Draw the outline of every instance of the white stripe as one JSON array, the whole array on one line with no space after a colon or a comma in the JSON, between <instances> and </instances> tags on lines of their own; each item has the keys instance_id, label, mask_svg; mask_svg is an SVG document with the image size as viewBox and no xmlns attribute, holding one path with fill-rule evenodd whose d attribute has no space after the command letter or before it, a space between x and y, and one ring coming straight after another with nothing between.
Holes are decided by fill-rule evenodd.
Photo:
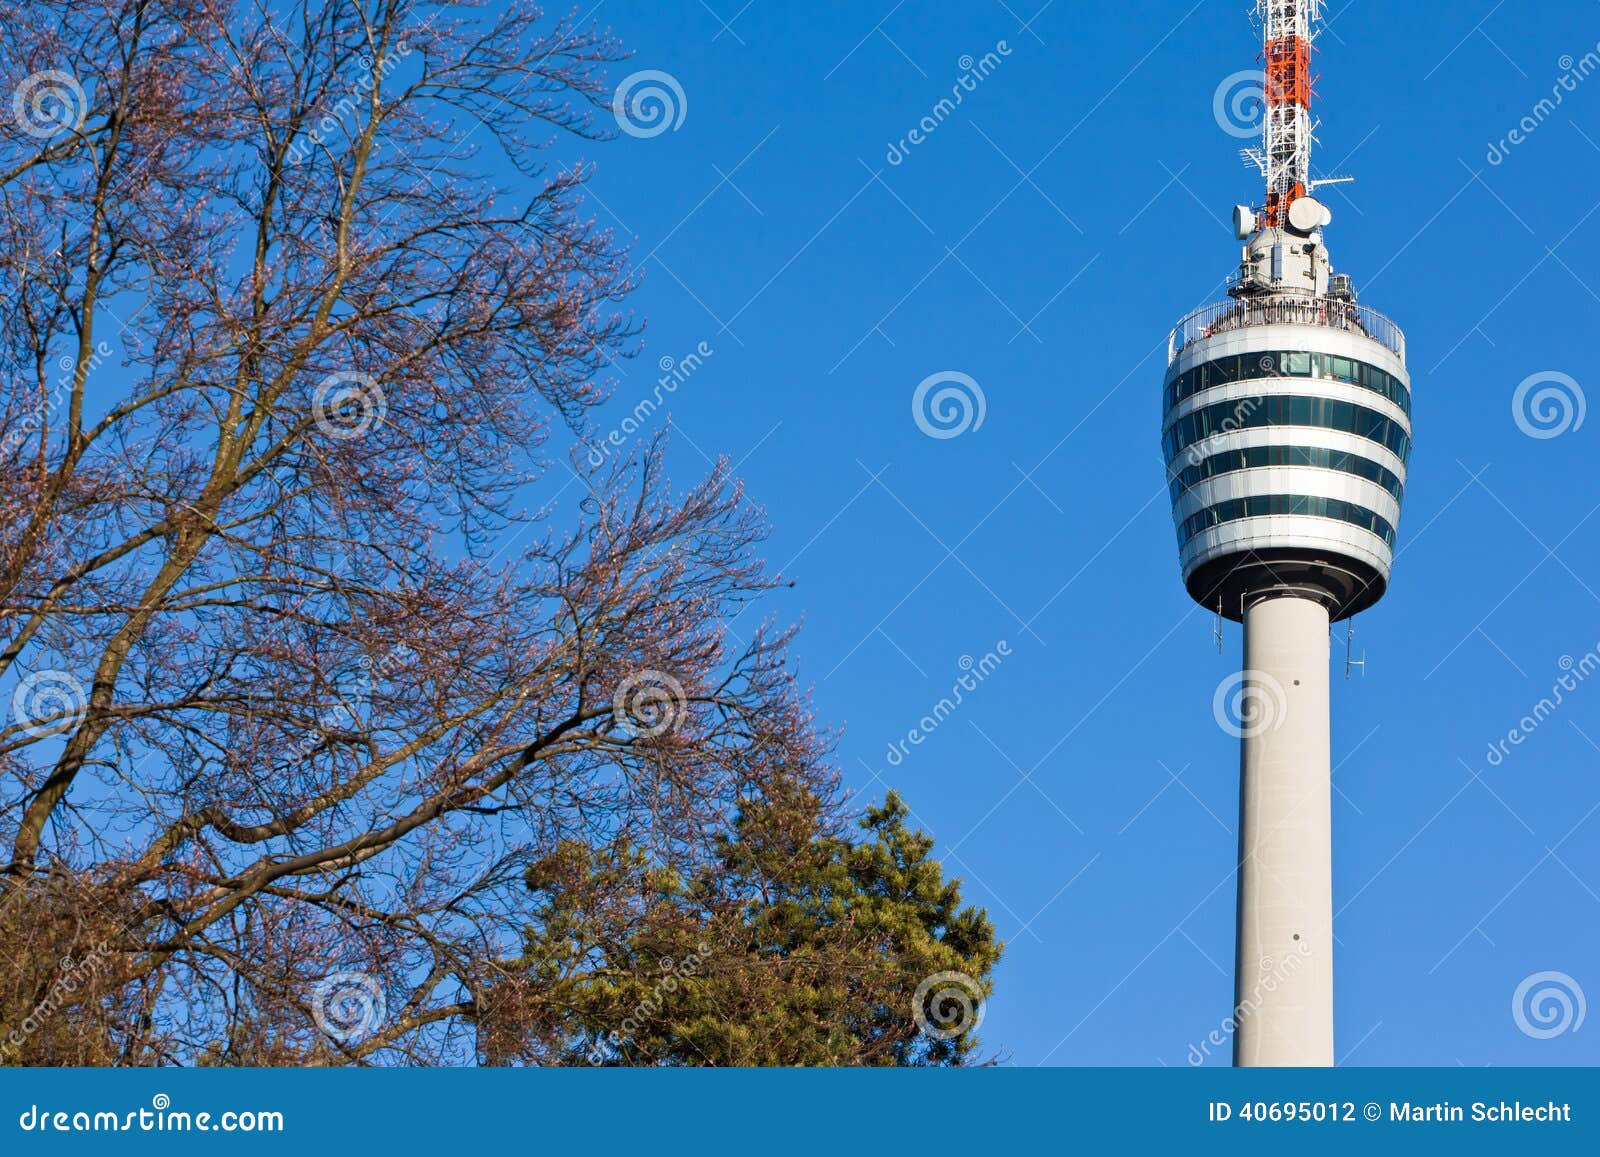
<instances>
[{"instance_id":1,"label":"white stripe","mask_svg":"<svg viewBox=\"0 0 1600 1157\"><path fill-rule=\"evenodd\" d=\"M1312 516L1274 515L1236 521L1209 528L1195 535L1181 550L1181 562L1185 579L1205 563L1226 555L1248 552L1270 555L1276 549L1323 550L1337 556L1366 563L1387 579L1392 566L1392 552L1378 535L1346 523Z\"/></svg>"},{"instance_id":2,"label":"white stripe","mask_svg":"<svg viewBox=\"0 0 1600 1157\"><path fill-rule=\"evenodd\" d=\"M1366 362L1398 377L1410 388L1410 379L1404 361L1380 341L1351 331L1319 326L1274 324L1233 329L1194 342L1185 348L1169 368L1166 381L1200 364L1232 356L1286 351L1315 352Z\"/></svg>"},{"instance_id":3,"label":"white stripe","mask_svg":"<svg viewBox=\"0 0 1600 1157\"><path fill-rule=\"evenodd\" d=\"M1218 476L1201 482L1184 494L1174 506L1174 522L1179 525L1201 510L1235 499L1271 495L1302 496L1341 500L1366 508L1395 527L1400 517L1400 503L1382 487L1363 478L1330 469L1309 467L1259 467Z\"/></svg>"},{"instance_id":4,"label":"white stripe","mask_svg":"<svg viewBox=\"0 0 1600 1157\"><path fill-rule=\"evenodd\" d=\"M1286 427L1270 426L1235 431L1210 437L1204 441L1206 452L1199 460L1247 448L1270 446L1299 446L1344 452L1367 459L1390 470L1404 484L1407 478L1406 465L1387 447L1360 436L1342 431L1313 427ZM1169 471L1169 481L1196 463L1187 450L1181 451Z\"/></svg>"}]
</instances>

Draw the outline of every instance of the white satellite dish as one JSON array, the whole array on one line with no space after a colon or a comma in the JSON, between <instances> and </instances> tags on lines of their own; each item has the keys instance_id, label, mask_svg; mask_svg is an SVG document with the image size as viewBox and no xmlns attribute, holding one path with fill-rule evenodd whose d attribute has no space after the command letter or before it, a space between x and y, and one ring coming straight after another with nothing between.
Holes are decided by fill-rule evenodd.
<instances>
[{"instance_id":1,"label":"white satellite dish","mask_svg":"<svg viewBox=\"0 0 1600 1157\"><path fill-rule=\"evenodd\" d=\"M1239 205L1234 208L1234 225L1236 236L1239 240L1246 240L1257 230L1257 216L1249 206Z\"/></svg>"},{"instance_id":2,"label":"white satellite dish","mask_svg":"<svg viewBox=\"0 0 1600 1157\"><path fill-rule=\"evenodd\" d=\"M1315 198L1306 196L1297 199L1290 204L1288 215L1288 223L1291 229L1299 233L1308 235L1331 222L1332 215L1328 207Z\"/></svg>"}]
</instances>

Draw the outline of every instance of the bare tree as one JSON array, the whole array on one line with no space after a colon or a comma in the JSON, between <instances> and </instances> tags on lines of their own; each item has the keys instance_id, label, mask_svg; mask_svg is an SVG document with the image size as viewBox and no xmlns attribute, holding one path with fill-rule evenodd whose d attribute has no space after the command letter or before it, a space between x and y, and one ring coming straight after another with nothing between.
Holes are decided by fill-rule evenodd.
<instances>
[{"instance_id":1,"label":"bare tree","mask_svg":"<svg viewBox=\"0 0 1600 1157\"><path fill-rule=\"evenodd\" d=\"M663 862L697 862L738 798L780 774L828 791L825 749L784 663L785 632L731 639L727 619L771 584L752 552L762 529L725 470L674 493L653 445L597 471L566 452L637 333L619 303L631 287L625 252L583 214L584 165L548 166L547 145L599 135L603 67L618 51L603 35L526 7L354 0L270 6L207 0L31 0L0 12L0 93L16 94L0 140L0 687L13 706L0 729L0 938L9 968L0 990L0 1048L31 1061L153 1063L472 1059L475 1003L519 946L523 867L568 839L636 842ZM540 482L563 498L531 513L518 504Z\"/></svg>"}]
</instances>

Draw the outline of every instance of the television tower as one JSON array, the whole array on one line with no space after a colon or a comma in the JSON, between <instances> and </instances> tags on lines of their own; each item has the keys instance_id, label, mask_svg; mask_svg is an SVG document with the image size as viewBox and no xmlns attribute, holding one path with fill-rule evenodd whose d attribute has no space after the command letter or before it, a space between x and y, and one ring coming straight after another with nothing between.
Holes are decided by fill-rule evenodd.
<instances>
[{"instance_id":1,"label":"television tower","mask_svg":"<svg viewBox=\"0 0 1600 1157\"><path fill-rule=\"evenodd\" d=\"M1411 442L1410 395L1403 333L1385 317L1358 304L1350 277L1332 272L1322 230L1332 219L1310 175L1314 44L1321 23L1323 0L1257 0L1256 15L1264 33L1263 142L1245 153L1266 178L1264 203L1234 210L1243 259L1224 300L1181 320L1170 338L1162 433L1184 580L1190 596L1220 617L1244 624L1243 673L1217 690L1218 717L1242 740L1234 1060L1240 1066L1325 1066L1334 1063L1329 673L1331 625L1377 603L1388 585ZM1231 710L1225 720L1222 700L1232 691Z\"/></svg>"}]
</instances>

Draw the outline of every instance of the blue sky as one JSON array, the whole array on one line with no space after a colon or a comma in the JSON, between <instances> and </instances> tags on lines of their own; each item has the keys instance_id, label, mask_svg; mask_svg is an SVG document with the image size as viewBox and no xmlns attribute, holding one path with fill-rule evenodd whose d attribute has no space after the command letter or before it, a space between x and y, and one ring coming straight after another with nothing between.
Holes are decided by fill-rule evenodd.
<instances>
[{"instance_id":1,"label":"blue sky","mask_svg":"<svg viewBox=\"0 0 1600 1157\"><path fill-rule=\"evenodd\" d=\"M602 0L593 13L636 53L613 76L660 69L682 86L681 125L597 146L591 209L633 242L646 279L633 304L649 320L642 357L626 365L607 416L617 422L654 389L659 359L713 351L671 395L674 477L687 484L718 454L731 455L772 525L769 559L798 583L751 613L805 621L796 656L823 720L842 727L841 768L862 802L896 786L1009 944L982 1035L1015 1064L1178 1065L1229 1012L1238 749L1212 717L1212 692L1239 666L1238 628L1217 653L1212 620L1183 594L1157 441L1167 331L1186 311L1215 299L1238 254L1227 221L1232 205L1260 195L1213 111L1219 84L1257 61L1245 0L1086 5L1009 0L786 4L771 0ZM1417 434L1393 588L1357 625L1366 676L1334 683L1337 1039L1341 1064L1600 1064L1600 1022L1542 1040L1518 1030L1511 1001L1525 977L1555 970L1600 998L1600 681L1585 684L1498 765L1487 753L1600 639L1600 416L1557 437L1530 438L1513 418L1512 397L1532 374L1570 374L1577 391L1599 386L1592 339L1600 312L1600 76L1573 81L1559 107L1534 110L1600 41L1600 4L1554 0L1531 21L1503 1L1332 4L1321 51L1319 172L1359 177L1329 194L1335 266L1409 333ZM986 401L983 425L945 440L923 434L910 407L919 382L944 371L969 375ZM887 754L963 673L1004 641L1010 653L952 717L893 767ZM926 138L892 165L887 153L988 52L1000 62ZM1527 116L1535 127L1490 164L1489 151Z\"/></svg>"}]
</instances>

